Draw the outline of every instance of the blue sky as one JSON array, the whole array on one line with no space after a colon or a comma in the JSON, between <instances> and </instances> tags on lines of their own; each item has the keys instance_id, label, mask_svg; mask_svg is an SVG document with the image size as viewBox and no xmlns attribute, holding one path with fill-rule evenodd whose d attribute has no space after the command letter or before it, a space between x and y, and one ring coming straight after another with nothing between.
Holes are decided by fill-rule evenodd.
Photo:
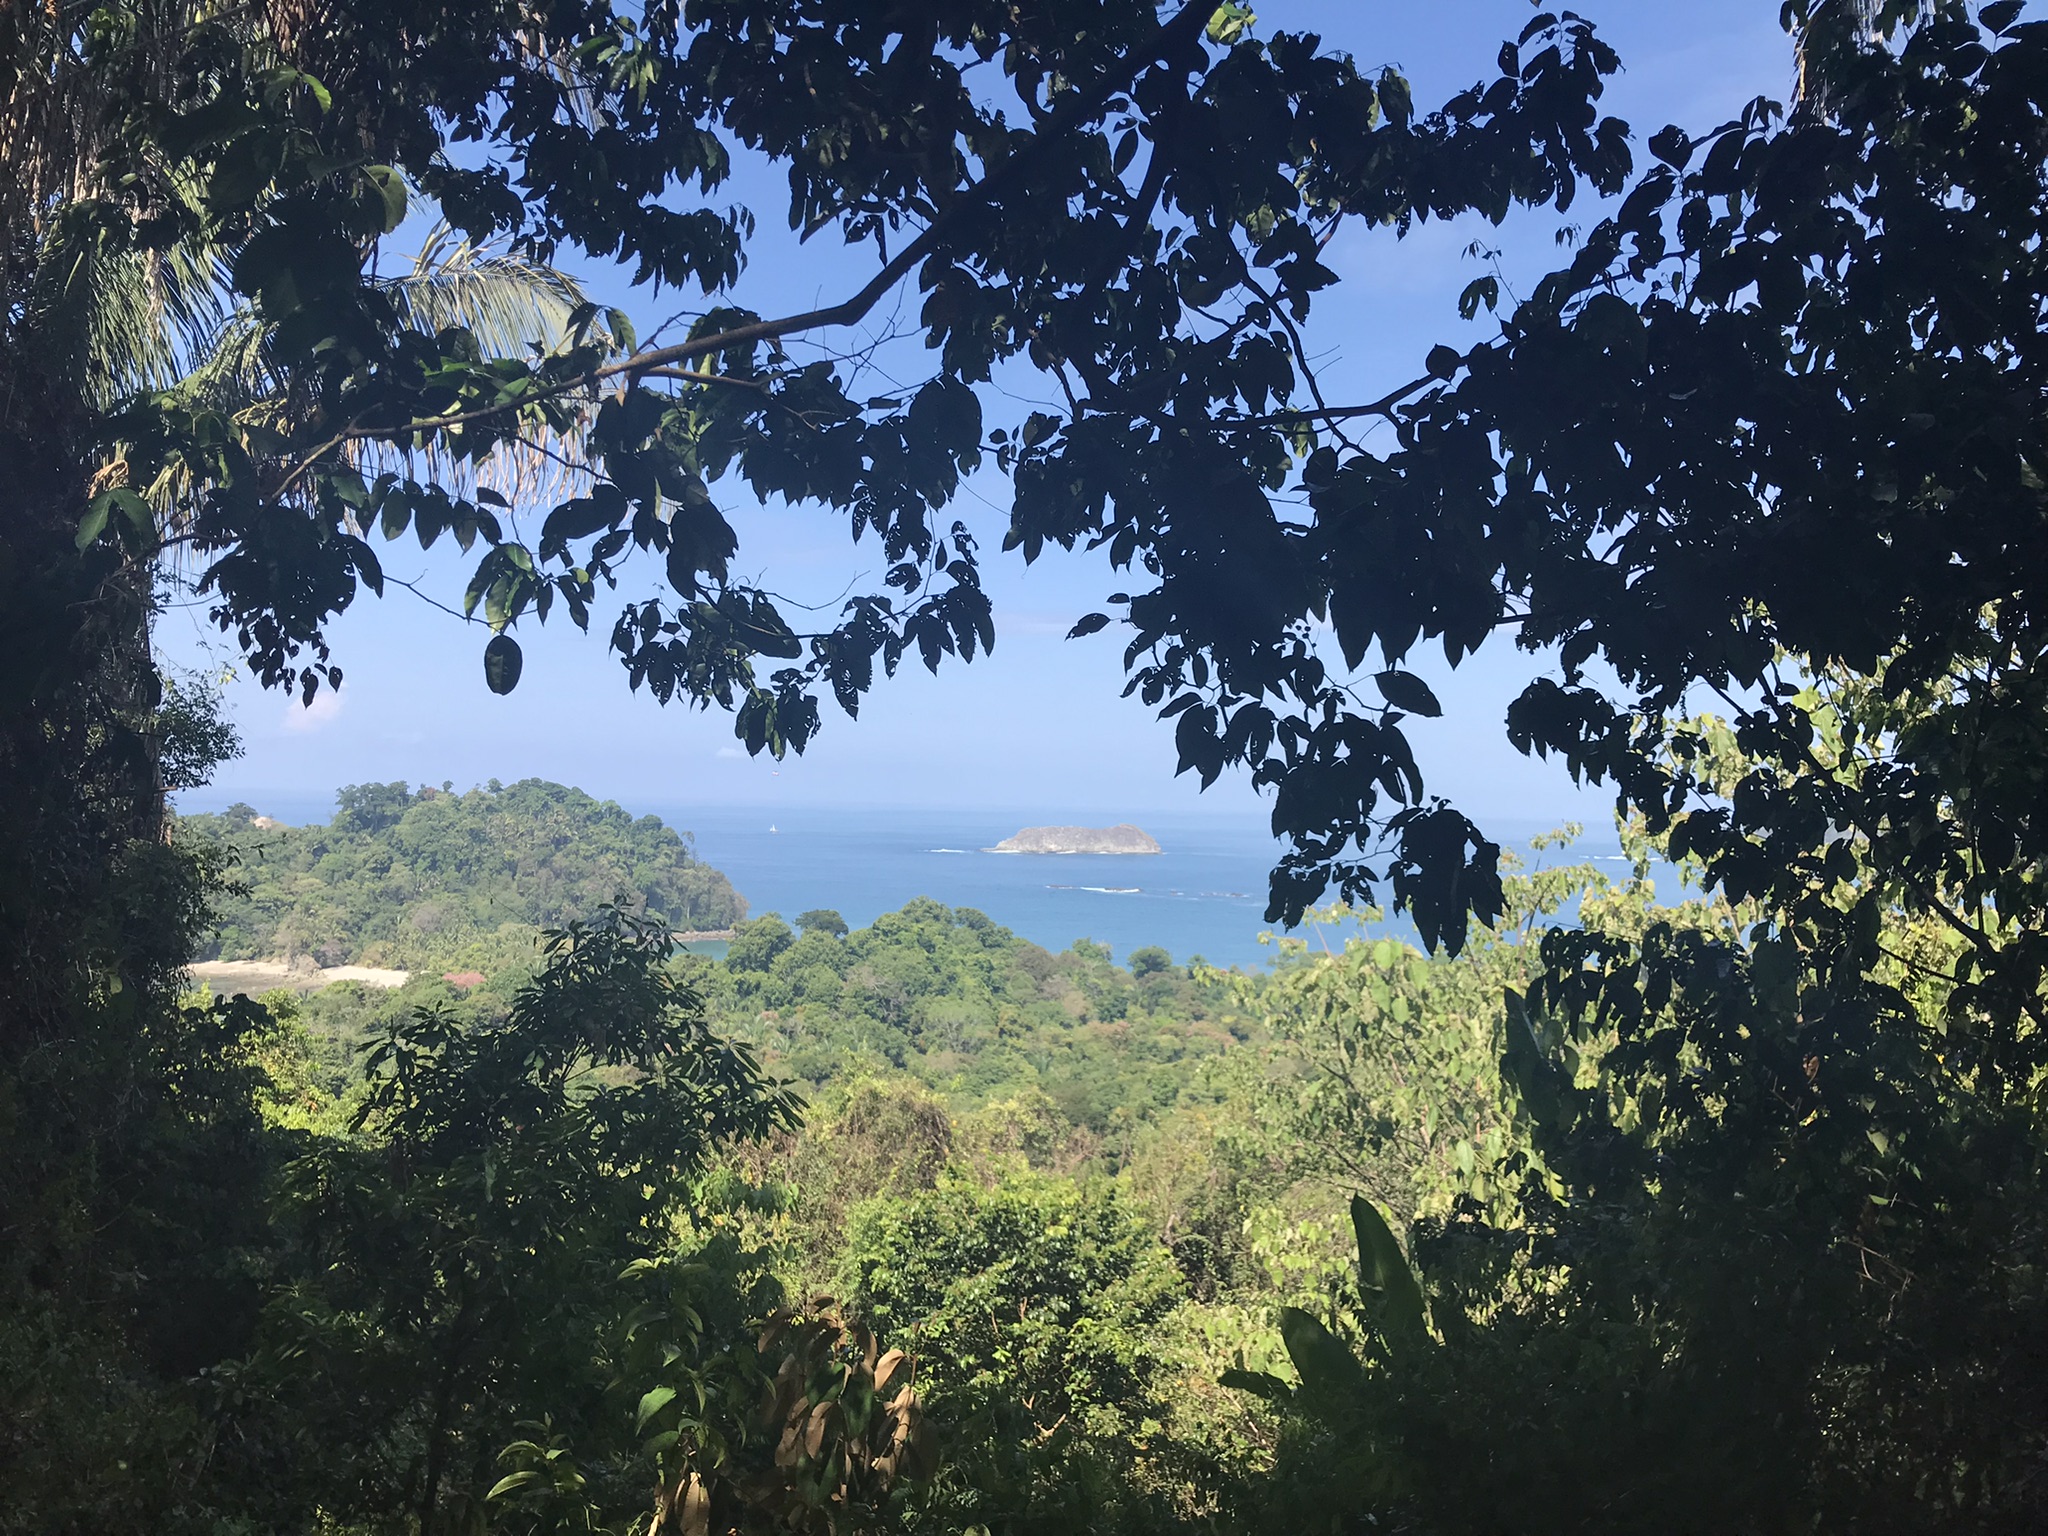
<instances>
[{"instance_id":1,"label":"blue sky","mask_svg":"<svg viewBox=\"0 0 2048 1536\"><path fill-rule=\"evenodd\" d=\"M856 722L826 705L826 726L803 759L749 759L733 740L729 719L636 697L604 647L604 614L585 637L564 622L521 630L527 668L516 693L498 699L481 682L482 633L398 589L381 602L365 596L331 633L347 685L309 710L256 688L196 604L167 612L158 639L169 662L234 677L226 694L247 750L193 806L243 799L293 818L317 812L338 785L375 779L468 784L537 774L633 805L787 808L850 805L1014 807L1052 818L1172 812L1238 820L1262 814L1248 783L1226 779L1199 795L1192 776L1175 779L1170 729L1123 698L1118 627L1075 642L1062 638L1074 619L1123 585L1098 557L1048 555L1031 568L998 554L1004 486L986 471L960 505L983 539L1000 640L994 655L932 676L913 665L877 688ZM1399 242L1390 231L1345 230L1326 257L1345 281L1319 302L1311 333L1329 386L1360 399L1413 376L1429 344L1461 340L1454 299L1486 267L1462 253L1475 238L1500 248L1512 288L1555 263L1556 214L1539 214L1495 230L1481 221L1426 225ZM1726 120L1759 93L1783 99L1792 73L1776 0L1582 2L1625 63L1605 106L1632 124L1638 144L1666 121L1699 130ZM1519 757L1502 736L1501 715L1535 663L1499 645L1452 673L1410 658L1437 686L1447 717L1416 724L1415 740L1432 788L1479 817L1517 823L1602 818L1606 797L1577 790L1559 768ZM1432 105L1492 71L1495 51L1535 13L1526 0L1273 1L1258 8L1261 30L1314 30L1367 65L1396 64L1410 76L1419 105ZM880 575L872 547L852 546L844 523L823 512L759 507L733 486L713 487L743 537L739 570L813 603L833 601L855 577ZM766 313L787 313L852 292L873 269L870 250L845 250L829 232L802 249L784 237L776 173L743 170L735 196L757 193L763 239L736 299ZM612 273L584 267L577 275L648 328L695 297L633 293ZM452 565L407 545L379 546L388 570L453 598L462 585Z\"/></svg>"}]
</instances>

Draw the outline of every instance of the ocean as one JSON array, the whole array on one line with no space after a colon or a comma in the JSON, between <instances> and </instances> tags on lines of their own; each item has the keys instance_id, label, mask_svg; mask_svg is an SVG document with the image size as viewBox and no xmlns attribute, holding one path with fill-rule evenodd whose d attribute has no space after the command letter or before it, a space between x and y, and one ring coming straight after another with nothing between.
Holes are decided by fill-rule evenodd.
<instances>
[{"instance_id":1,"label":"ocean","mask_svg":"<svg viewBox=\"0 0 2048 1536\"><path fill-rule=\"evenodd\" d=\"M1265 916L1268 873L1283 848L1258 821L1132 816L1163 848L1157 856L1007 855L982 851L1034 819L990 812L812 809L768 811L645 806L673 826L694 832L700 857L726 873L757 916L773 910L788 919L813 908L831 908L857 928L921 895L953 907L973 907L1023 937L1057 951L1083 938L1108 946L1119 963L1138 947L1160 945L1179 963L1198 957L1222 967L1260 968L1277 954ZM1533 855L1548 865L1590 859L1619 863L1618 846L1611 834L1582 838L1572 849ZM1537 828L1517 826L1496 831L1521 843ZM1404 922L1387 927L1412 934Z\"/></svg>"}]
</instances>

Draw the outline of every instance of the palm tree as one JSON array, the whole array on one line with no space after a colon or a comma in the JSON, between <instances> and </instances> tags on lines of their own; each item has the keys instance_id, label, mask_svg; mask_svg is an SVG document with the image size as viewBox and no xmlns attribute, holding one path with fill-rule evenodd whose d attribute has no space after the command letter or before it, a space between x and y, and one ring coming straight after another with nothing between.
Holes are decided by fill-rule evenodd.
<instances>
[{"instance_id":1,"label":"palm tree","mask_svg":"<svg viewBox=\"0 0 2048 1536\"><path fill-rule=\"evenodd\" d=\"M207 303L151 303L155 291L137 277L124 274L94 295L105 314L91 331L115 343L107 356L94 359L99 377L113 384L170 390L205 403L246 424L273 422L290 407L290 383L271 364L260 319L247 302L228 306L225 284L217 279ZM401 327L433 334L452 328L469 332L483 356L509 357L551 352L568 345L573 318L586 297L573 276L514 252L479 248L459 238L444 221L435 221L402 269L371 281L389 297ZM516 448L500 449L479 468L435 459L436 480L460 491L480 478L516 502L549 494L578 473L569 454L572 437L536 430ZM167 535L177 532L182 484L164 483L144 488ZM361 462L400 464L411 455L396 449L365 447Z\"/></svg>"},{"instance_id":2,"label":"palm tree","mask_svg":"<svg viewBox=\"0 0 2048 1536\"><path fill-rule=\"evenodd\" d=\"M90 54L97 0L36 0L0 6L0 413L0 436L9 432L13 412L26 409L46 431L60 419L73 434L92 435L92 421L138 391L175 390L257 417L282 407L289 390L269 364L257 315L234 297L226 275L236 252L211 231L191 178L169 163L149 168L147 197L176 216L187 235L168 247L135 248L80 217L82 204L111 192L99 179L122 130ZM525 356L561 346L583 293L565 273L510 252L477 250L435 222L408 267L381 281L404 328L468 330L485 356ZM128 26L123 57L144 76L158 75L167 101L178 61L197 23L232 21L252 53L285 63L291 53L287 7L220 7L205 0L145 0L121 10L118 24ZM158 487L159 512L175 515Z\"/></svg>"},{"instance_id":3,"label":"palm tree","mask_svg":"<svg viewBox=\"0 0 2048 1536\"><path fill-rule=\"evenodd\" d=\"M169 156L123 138L128 107L175 105L182 55L198 22L244 27L246 77L289 55L277 30L312 8L294 0L0 0L0 811L0 1252L0 1317L7 1318L6 1370L61 1406L1 1451L13 1506L99 1486L83 1466L144 1468L200 1465L185 1439L189 1396L154 1352L154 1318L201 1316L180 1288L254 1220L262 1161L239 1131L251 1117L228 1033L175 1006L206 898L206 867L164 844L163 731L167 715L150 635L164 562L152 548L78 539L94 491L123 484L111 444L123 402L142 392L184 391L250 420L291 409L302 386L266 354L266 329L225 277L235 254ZM483 351L505 355L558 346L581 295L569 278L509 254L474 250L422 223L421 253L385 278L398 326L471 329ZM184 512L180 486L151 486L159 533ZM116 1416L98 1436L67 1435L111 1404ZM187 1496L183 1476L155 1479L168 1502ZM173 235L138 240L146 215ZM169 1462L135 1446L174 1445ZM35 1458L61 1446L43 1473Z\"/></svg>"},{"instance_id":4,"label":"palm tree","mask_svg":"<svg viewBox=\"0 0 2048 1536\"><path fill-rule=\"evenodd\" d=\"M127 467L109 429L120 403L141 392L175 392L212 406L246 429L277 422L294 408L293 383L271 364L260 317L234 294L228 275L237 250L210 225L191 175L128 144L107 94L93 28L119 25L122 68L173 100L179 59L199 22L238 24L254 62L284 62L290 53L279 6L221 6L211 0L137 0L96 20L97 0L37 0L0 6L0 488L0 644L18 674L38 679L41 691L0 720L0 777L45 781L53 818L82 793L95 806L93 844L154 835L162 816L152 723L158 686L149 633L159 579L176 569L145 555L113 561L77 558L81 511L96 492L127 485ZM468 329L485 355L524 356L566 345L570 318L584 298L572 278L512 253L476 250L434 223L411 261L381 280L401 328ZM106 211L129 206L103 175L118 148L143 184L139 197L180 239L136 242ZM514 490L541 471L575 474L555 445L538 439L484 464L482 472ZM176 550L189 489L175 473L136 488L154 513L157 538ZM89 789L77 762L86 757L106 765L106 782ZM139 735L137 752L106 753L94 744ZM0 845L0 880L15 850Z\"/></svg>"}]
</instances>

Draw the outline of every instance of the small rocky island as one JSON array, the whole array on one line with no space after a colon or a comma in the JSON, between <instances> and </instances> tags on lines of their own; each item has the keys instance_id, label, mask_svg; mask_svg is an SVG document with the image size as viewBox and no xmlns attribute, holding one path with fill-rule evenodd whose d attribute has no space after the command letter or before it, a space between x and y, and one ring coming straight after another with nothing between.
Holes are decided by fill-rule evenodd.
<instances>
[{"instance_id":1,"label":"small rocky island","mask_svg":"<svg viewBox=\"0 0 2048 1536\"><path fill-rule=\"evenodd\" d=\"M1087 854L1156 855L1162 851L1157 841L1138 827L1130 824L1119 824L1108 828L1091 828L1075 826L1043 826L1026 828L985 851L1010 854Z\"/></svg>"}]
</instances>

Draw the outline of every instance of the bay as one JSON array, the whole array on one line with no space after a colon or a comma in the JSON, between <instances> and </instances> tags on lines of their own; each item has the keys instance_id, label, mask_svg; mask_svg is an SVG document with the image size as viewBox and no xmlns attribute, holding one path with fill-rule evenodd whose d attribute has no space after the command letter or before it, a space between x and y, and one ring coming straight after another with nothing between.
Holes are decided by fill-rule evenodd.
<instances>
[{"instance_id":1,"label":"bay","mask_svg":"<svg viewBox=\"0 0 2048 1536\"><path fill-rule=\"evenodd\" d=\"M1268 873L1284 848L1257 819L1133 817L1163 848L1158 856L1016 855L983 852L1024 826L1080 819L1023 812L848 807L763 810L650 803L643 808L694 834L699 856L728 875L756 916L773 911L792 921L806 909L832 909L858 928L918 897L977 910L1026 939L1057 952L1083 939L1108 946L1120 963L1136 948L1157 945L1182 962L1198 957L1223 967L1259 968L1276 956L1275 925L1265 922ZM1488 829L1518 845L1524 859L1554 864L1587 860L1620 863L1613 835L1583 837L1569 849L1528 853L1527 837L1542 828L1533 822ZM1342 935L1309 931L1310 943L1342 944ZM1412 936L1406 922L1389 922L1386 930Z\"/></svg>"}]
</instances>

